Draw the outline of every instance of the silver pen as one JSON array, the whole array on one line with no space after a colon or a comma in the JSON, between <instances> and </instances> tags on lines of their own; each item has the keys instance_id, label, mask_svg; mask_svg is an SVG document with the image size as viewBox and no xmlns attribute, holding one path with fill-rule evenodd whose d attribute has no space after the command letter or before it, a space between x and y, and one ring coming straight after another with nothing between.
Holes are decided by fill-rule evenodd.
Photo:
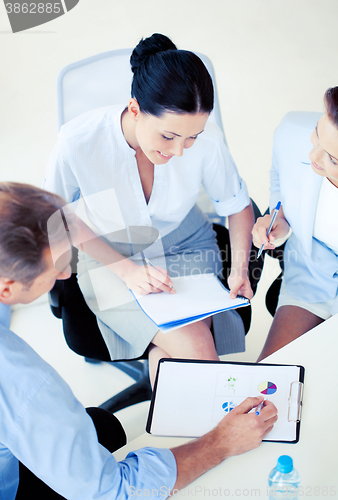
<instances>
[{"instance_id":1,"label":"silver pen","mask_svg":"<svg viewBox=\"0 0 338 500\"><path fill-rule=\"evenodd\" d=\"M264 403L264 401L262 401L256 408L255 414L258 415L259 415L261 410L262 410Z\"/></svg>"},{"instance_id":2,"label":"silver pen","mask_svg":"<svg viewBox=\"0 0 338 500\"><path fill-rule=\"evenodd\" d=\"M160 272L151 262L144 254L142 251L142 257L147 264L148 265L152 267L158 271ZM172 290L175 291L174 287L170 285L166 285Z\"/></svg>"},{"instance_id":3,"label":"silver pen","mask_svg":"<svg viewBox=\"0 0 338 500\"><path fill-rule=\"evenodd\" d=\"M275 221L281 206L281 201L279 201L276 206L272 215L271 221L267 231L267 236L268 236L272 229L273 225ZM257 255L257 259L260 257L263 251L264 247L264 242L261 246Z\"/></svg>"}]
</instances>

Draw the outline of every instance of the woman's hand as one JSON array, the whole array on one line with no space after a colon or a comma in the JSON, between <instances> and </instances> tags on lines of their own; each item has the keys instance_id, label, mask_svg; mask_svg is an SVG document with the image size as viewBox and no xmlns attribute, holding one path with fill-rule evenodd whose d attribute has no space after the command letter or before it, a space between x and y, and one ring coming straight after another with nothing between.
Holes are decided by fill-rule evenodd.
<instances>
[{"instance_id":1,"label":"woman's hand","mask_svg":"<svg viewBox=\"0 0 338 500\"><path fill-rule=\"evenodd\" d=\"M284 237L289 233L290 227L283 215L279 213L276 219L272 228L271 232L267 236L267 231L271 221L271 215L268 214L263 217L258 218L252 230L253 242L256 247L260 248L263 243L264 245L264 249L275 249L274 241Z\"/></svg>"},{"instance_id":2,"label":"woman's hand","mask_svg":"<svg viewBox=\"0 0 338 500\"><path fill-rule=\"evenodd\" d=\"M254 222L254 215L251 202L247 207L240 212L229 216L229 230L231 249L231 271L228 279L228 283L230 290L230 297L234 299L239 294L251 299L253 294L248 277L248 265L251 247L252 245L251 236L251 232Z\"/></svg>"},{"instance_id":3,"label":"woman's hand","mask_svg":"<svg viewBox=\"0 0 338 500\"><path fill-rule=\"evenodd\" d=\"M169 293L176 293L173 287L173 284L167 271L159 267L155 267L148 265L138 265L127 259L125 259L114 266L113 272L119 276L126 284L128 288L140 294L158 293L162 291Z\"/></svg>"},{"instance_id":4,"label":"woman's hand","mask_svg":"<svg viewBox=\"0 0 338 500\"><path fill-rule=\"evenodd\" d=\"M173 288L173 284L166 270L159 267L155 267L146 265L138 265L123 256L99 237L79 218L76 215L73 219L73 229L73 239L76 240L75 246L89 255L115 274L125 282L128 288L140 294L158 293L162 291L169 293L176 293Z\"/></svg>"},{"instance_id":5,"label":"woman's hand","mask_svg":"<svg viewBox=\"0 0 338 500\"><path fill-rule=\"evenodd\" d=\"M230 298L234 299L238 295L242 295L249 299L253 298L253 293L249 279L246 271L240 272L236 268L232 268L228 279L228 283L230 290Z\"/></svg>"}]
</instances>

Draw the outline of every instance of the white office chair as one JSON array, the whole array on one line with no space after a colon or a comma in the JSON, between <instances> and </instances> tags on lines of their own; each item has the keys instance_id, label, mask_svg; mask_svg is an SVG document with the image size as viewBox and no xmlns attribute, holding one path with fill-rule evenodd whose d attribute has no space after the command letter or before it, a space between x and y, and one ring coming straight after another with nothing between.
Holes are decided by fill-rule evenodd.
<instances>
[{"instance_id":1,"label":"white office chair","mask_svg":"<svg viewBox=\"0 0 338 500\"><path fill-rule=\"evenodd\" d=\"M81 114L92 109L109 105L129 103L132 74L130 63L130 57L133 49L120 49L106 52L72 63L63 68L58 76L57 83L57 97L58 127ZM213 66L209 58L203 54L197 53L207 68L213 81L215 94L214 101L214 108L209 119L217 124L224 133L219 104Z\"/></svg>"}]
</instances>

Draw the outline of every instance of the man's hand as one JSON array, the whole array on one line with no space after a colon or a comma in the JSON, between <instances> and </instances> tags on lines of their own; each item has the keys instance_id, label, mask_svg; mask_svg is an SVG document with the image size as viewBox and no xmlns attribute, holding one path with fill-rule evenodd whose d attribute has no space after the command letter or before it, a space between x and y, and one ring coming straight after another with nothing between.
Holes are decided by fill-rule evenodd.
<instances>
[{"instance_id":1,"label":"man's hand","mask_svg":"<svg viewBox=\"0 0 338 500\"><path fill-rule=\"evenodd\" d=\"M264 405L259 415L249 412L256 407L263 401L264 397L252 397L246 399L223 418L214 431L217 432L220 446L224 445L224 459L232 456L241 454L258 447L263 439L271 430L274 424L277 420L277 408L269 401L265 399Z\"/></svg>"},{"instance_id":2,"label":"man's hand","mask_svg":"<svg viewBox=\"0 0 338 500\"><path fill-rule=\"evenodd\" d=\"M262 409L259 415L249 412L256 407L263 401L264 397L248 398L235 408L227 415L223 418L216 428L200 438L196 440L172 449L177 465L177 479L173 490L180 489L186 486L196 479L205 472L222 462L226 458L246 452L259 446L262 440L271 430L274 424L277 420L277 408L269 401L265 401Z\"/></svg>"}]
</instances>

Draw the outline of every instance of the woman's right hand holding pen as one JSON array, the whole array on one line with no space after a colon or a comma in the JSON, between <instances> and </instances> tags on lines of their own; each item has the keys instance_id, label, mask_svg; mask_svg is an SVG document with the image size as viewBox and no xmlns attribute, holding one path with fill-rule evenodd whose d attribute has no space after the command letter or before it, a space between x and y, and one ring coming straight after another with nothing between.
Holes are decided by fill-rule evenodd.
<instances>
[{"instance_id":1,"label":"woman's right hand holding pen","mask_svg":"<svg viewBox=\"0 0 338 500\"><path fill-rule=\"evenodd\" d=\"M158 293L162 291L169 293L175 293L172 282L167 271L159 267L155 267L148 265L138 265L116 251L95 235L94 237L86 239L84 236L84 243L78 245L80 249L95 259L125 282L127 287L133 291L141 294ZM92 236L88 229L86 233Z\"/></svg>"},{"instance_id":2,"label":"woman's right hand holding pen","mask_svg":"<svg viewBox=\"0 0 338 500\"><path fill-rule=\"evenodd\" d=\"M256 222L252 230L253 242L256 247L260 248L263 243L264 245L264 249L275 249L274 241L285 237L289 233L290 227L284 216L282 206L279 211L270 233L267 236L267 232L271 221L271 216L272 215L268 214L263 217L259 217Z\"/></svg>"},{"instance_id":3,"label":"woman's right hand holding pen","mask_svg":"<svg viewBox=\"0 0 338 500\"><path fill-rule=\"evenodd\" d=\"M147 265L143 261L143 265L138 265L122 255L110 246L76 215L72 213L67 213L68 223L71 219L72 225L73 244L79 249L89 255L115 274L125 282L128 288L140 294L158 293L162 291L169 293L175 293L172 282L167 271L157 266Z\"/></svg>"},{"instance_id":4,"label":"woman's right hand holding pen","mask_svg":"<svg viewBox=\"0 0 338 500\"><path fill-rule=\"evenodd\" d=\"M149 265L138 265L128 259L124 259L115 264L111 270L117 275L126 283L127 287L133 291L143 295L162 292L171 293L175 293L172 282L167 271L157 266L156 268Z\"/></svg>"}]
</instances>

